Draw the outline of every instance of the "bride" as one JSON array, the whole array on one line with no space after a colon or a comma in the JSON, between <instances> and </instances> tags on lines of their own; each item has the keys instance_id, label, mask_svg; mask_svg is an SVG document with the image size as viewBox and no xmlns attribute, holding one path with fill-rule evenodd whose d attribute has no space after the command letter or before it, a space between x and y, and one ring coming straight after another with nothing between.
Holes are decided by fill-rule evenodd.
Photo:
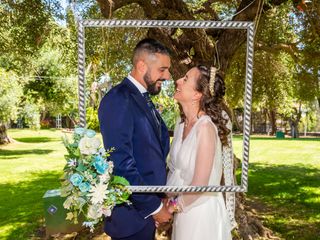
<instances>
[{"instance_id":1,"label":"bride","mask_svg":"<svg viewBox=\"0 0 320 240\"><path fill-rule=\"evenodd\" d=\"M194 185L198 186L215 185L220 185L220 181L222 176L222 146L227 145L227 137L229 130L226 126L227 120L222 117L221 101L225 90L224 84L222 79L218 78L216 82L210 79L210 71L204 66L198 66L191 69L180 79L176 81L176 90L174 97L180 105L181 113L180 112L181 119L177 122L174 133L174 137L170 151L169 170L167 185ZM175 213L174 217L172 237L173 240L231 240L231 226L223 196L221 192L209 193L182 193L168 201L168 208Z\"/></svg>"}]
</instances>

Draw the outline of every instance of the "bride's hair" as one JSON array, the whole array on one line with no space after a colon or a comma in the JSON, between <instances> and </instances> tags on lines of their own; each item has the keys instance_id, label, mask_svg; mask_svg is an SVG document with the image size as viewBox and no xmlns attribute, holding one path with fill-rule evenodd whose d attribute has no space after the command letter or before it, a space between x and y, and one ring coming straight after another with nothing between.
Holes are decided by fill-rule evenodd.
<instances>
[{"instance_id":1,"label":"bride's hair","mask_svg":"<svg viewBox=\"0 0 320 240\"><path fill-rule=\"evenodd\" d=\"M204 111L211 119L216 126L218 130L218 134L222 144L224 145L228 145L227 136L230 132L230 131L227 127L228 120L223 117L222 113L224 111L228 114L230 119L231 119L230 111L225 103L224 99L225 91L225 86L223 78L218 74L215 75L214 83L213 88L213 93L210 92L210 69L203 65L199 65L196 67L200 72L200 76L197 82L196 86L196 90L203 94L200 100L200 107L199 111Z\"/></svg>"}]
</instances>

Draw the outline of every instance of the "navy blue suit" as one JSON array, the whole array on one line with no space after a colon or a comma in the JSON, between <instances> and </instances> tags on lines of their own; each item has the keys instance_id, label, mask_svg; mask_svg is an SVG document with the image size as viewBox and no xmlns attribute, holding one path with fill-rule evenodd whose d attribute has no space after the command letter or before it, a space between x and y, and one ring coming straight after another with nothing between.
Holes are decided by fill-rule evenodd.
<instances>
[{"instance_id":1,"label":"navy blue suit","mask_svg":"<svg viewBox=\"0 0 320 240\"><path fill-rule=\"evenodd\" d=\"M169 137L167 128L161 119L161 137L154 117L143 96L130 80L125 78L121 83L113 88L105 95L100 104L98 115L105 148L115 147L115 151L110 155L114 163L114 174L125 177L132 185L166 185L166 159L169 149ZM153 216L144 219L153 212L160 206L161 200L159 195L151 193L138 193L131 195L130 199L132 205L123 204L115 207L111 216L105 219L105 232L114 239L119 239L131 236L130 239L145 240L140 237L136 238L134 236L142 231L155 231Z\"/></svg>"}]
</instances>

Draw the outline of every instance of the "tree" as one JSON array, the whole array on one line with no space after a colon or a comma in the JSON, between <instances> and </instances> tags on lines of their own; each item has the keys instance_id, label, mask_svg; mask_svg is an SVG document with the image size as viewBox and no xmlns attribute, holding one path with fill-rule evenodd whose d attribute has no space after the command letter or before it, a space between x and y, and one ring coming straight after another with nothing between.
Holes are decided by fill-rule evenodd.
<instances>
[{"instance_id":1,"label":"tree","mask_svg":"<svg viewBox=\"0 0 320 240\"><path fill-rule=\"evenodd\" d=\"M0 65L3 76L6 69L11 75L15 75L24 76L18 78L21 80L17 86L15 81L11 83L14 89L15 89L19 92L25 83L23 80L27 79L32 69L32 64L38 56L39 51L46 43L50 34L55 27L55 20L62 18L61 11L62 9L58 0L51 1L43 0L17 1L5 0L0 2L0 19L1 23L0 28L0 49L1 53L0 60ZM17 97L12 97L12 101L6 106L12 110L3 113L11 112L17 112L19 106L24 106L18 102L19 94L16 94ZM3 125L4 121L14 120L15 116L12 114L7 114L5 119L1 119L1 124ZM6 136L6 128L2 128L1 135ZM38 107L28 103L28 107L32 105L35 112ZM0 97L4 99L8 96L7 93ZM7 88L7 85L3 85L2 88ZM23 97L25 103L27 103L26 98ZM5 77L0 80L4 81Z\"/></svg>"},{"instance_id":2,"label":"tree","mask_svg":"<svg viewBox=\"0 0 320 240\"><path fill-rule=\"evenodd\" d=\"M34 70L31 75L33 75L25 85L24 88L25 95L31 97L30 101L36 104L41 108L41 120L44 120L49 113L54 116L58 114L64 114L69 115L77 109L77 85L75 76L68 76L68 70L63 62L61 62L62 57L60 52L49 47L42 47L39 58L35 60L34 65L33 63Z\"/></svg>"},{"instance_id":3,"label":"tree","mask_svg":"<svg viewBox=\"0 0 320 240\"><path fill-rule=\"evenodd\" d=\"M52 1L42 0L16 1L10 0L5 0L0 2L0 19L1 23L0 28L0 50L1 54L0 59L0 66L7 69L23 72L28 72L30 59L32 56L36 55L38 49L40 49L46 41L48 34L50 33L52 20L54 17L61 18L61 9L60 2L56 0Z\"/></svg>"},{"instance_id":4,"label":"tree","mask_svg":"<svg viewBox=\"0 0 320 240\"><path fill-rule=\"evenodd\" d=\"M7 125L10 120L16 119L18 111L18 105L20 98L22 94L22 88L20 84L17 76L13 73L9 71L9 72L1 68L0 69L0 110L1 108L0 115L0 144L9 143L11 139L7 135Z\"/></svg>"}]
</instances>

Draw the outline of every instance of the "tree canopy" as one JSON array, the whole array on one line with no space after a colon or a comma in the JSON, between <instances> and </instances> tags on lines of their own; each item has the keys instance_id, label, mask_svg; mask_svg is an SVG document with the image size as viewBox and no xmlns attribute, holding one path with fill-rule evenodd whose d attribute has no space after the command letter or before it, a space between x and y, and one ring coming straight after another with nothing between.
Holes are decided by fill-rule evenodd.
<instances>
[{"instance_id":1,"label":"tree canopy","mask_svg":"<svg viewBox=\"0 0 320 240\"><path fill-rule=\"evenodd\" d=\"M239 1L199 0L157 0L153 1L125 0L112 1L96 0L85 1L80 0L76 2L76 13L82 18L150 19L179 20L254 21L256 26L254 71L253 106L255 110L265 109L279 113L284 109L289 109L298 102L303 104L308 103L319 97L319 51L320 47L319 26L319 1L258 0L254 1L246 0ZM59 1L36 0L28 1L18 1L4 0L0 5L1 32L0 37L0 66L28 79L24 86L25 92L38 102L45 111L58 112L69 111L71 106L76 108L74 91L71 98L70 92L63 91L64 88L76 88L76 83L72 80L77 73L77 31L73 13L69 5L64 13ZM191 66L200 63L219 66L219 73L225 76L227 87L227 99L231 108L242 108L245 65L246 32L241 30L205 29L157 29L121 28L117 29L105 28L86 28L86 65L87 89L92 92L109 77L115 85L130 71L132 49L141 38L147 36L156 38L172 49L172 78L177 79ZM90 105L96 109L98 99L91 93ZM54 104L65 97L72 102Z\"/></svg>"}]
</instances>

